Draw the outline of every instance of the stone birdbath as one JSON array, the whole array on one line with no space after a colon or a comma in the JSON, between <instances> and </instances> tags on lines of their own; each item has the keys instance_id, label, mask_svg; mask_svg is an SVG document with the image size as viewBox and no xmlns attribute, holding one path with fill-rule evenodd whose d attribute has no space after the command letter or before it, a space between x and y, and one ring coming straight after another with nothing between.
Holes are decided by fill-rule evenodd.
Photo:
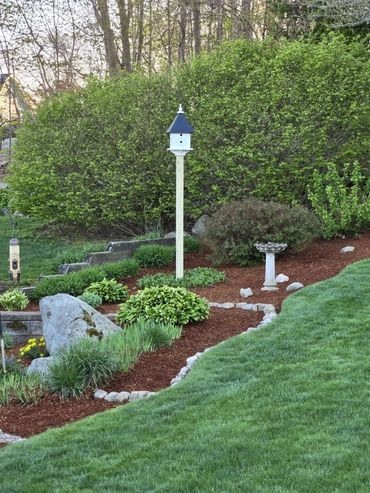
<instances>
[{"instance_id":1,"label":"stone birdbath","mask_svg":"<svg viewBox=\"0 0 370 493\"><path fill-rule=\"evenodd\" d=\"M277 243L270 242L266 243L256 243L255 246L259 251L266 254L265 273L265 279L263 287L261 289L264 291L273 291L278 290L277 284L275 278L275 254L279 253L285 250L288 245L284 243Z\"/></svg>"}]
</instances>

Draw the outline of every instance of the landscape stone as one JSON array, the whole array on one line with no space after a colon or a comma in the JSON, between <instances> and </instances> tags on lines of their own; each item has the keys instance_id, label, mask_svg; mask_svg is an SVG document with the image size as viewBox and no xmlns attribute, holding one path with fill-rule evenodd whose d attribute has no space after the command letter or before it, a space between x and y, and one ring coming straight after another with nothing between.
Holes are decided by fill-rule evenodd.
<instances>
[{"instance_id":1,"label":"landscape stone","mask_svg":"<svg viewBox=\"0 0 370 493\"><path fill-rule=\"evenodd\" d=\"M271 304L267 304L261 303L257 305L258 307L258 311L262 311L265 313L263 314L274 313L276 312L275 306Z\"/></svg>"},{"instance_id":2,"label":"landscape stone","mask_svg":"<svg viewBox=\"0 0 370 493\"><path fill-rule=\"evenodd\" d=\"M48 373L50 365L53 362L54 358L50 356L48 357L36 358L32 360L31 364L28 366L27 370L27 374L37 373L41 375L41 376L45 376Z\"/></svg>"},{"instance_id":3,"label":"landscape stone","mask_svg":"<svg viewBox=\"0 0 370 493\"><path fill-rule=\"evenodd\" d=\"M106 400L108 402L116 402L116 400L119 394L118 392L111 392L106 395L105 394L104 400Z\"/></svg>"},{"instance_id":4,"label":"landscape stone","mask_svg":"<svg viewBox=\"0 0 370 493\"><path fill-rule=\"evenodd\" d=\"M130 402L141 399L146 398L149 393L149 391L134 391L130 393L129 402Z\"/></svg>"},{"instance_id":5,"label":"landscape stone","mask_svg":"<svg viewBox=\"0 0 370 493\"><path fill-rule=\"evenodd\" d=\"M156 392L148 392L146 396L146 398L148 398L156 395Z\"/></svg>"},{"instance_id":6,"label":"landscape stone","mask_svg":"<svg viewBox=\"0 0 370 493\"><path fill-rule=\"evenodd\" d=\"M171 231L173 232L170 232L164 235L164 238L167 239L176 238L176 231ZM184 237L189 237L192 236L188 233L184 231Z\"/></svg>"},{"instance_id":7,"label":"landscape stone","mask_svg":"<svg viewBox=\"0 0 370 493\"><path fill-rule=\"evenodd\" d=\"M223 309L227 309L234 308L235 306L235 304L230 302L221 303L215 302L211 302L208 304L212 307L215 307Z\"/></svg>"},{"instance_id":8,"label":"landscape stone","mask_svg":"<svg viewBox=\"0 0 370 493\"><path fill-rule=\"evenodd\" d=\"M289 277L283 274L278 274L275 279L275 280L277 283L281 283L288 282L289 281Z\"/></svg>"},{"instance_id":9,"label":"landscape stone","mask_svg":"<svg viewBox=\"0 0 370 493\"><path fill-rule=\"evenodd\" d=\"M239 302L241 303L236 303L235 307L241 309L255 311L257 311L257 304L250 304L243 302Z\"/></svg>"},{"instance_id":10,"label":"landscape stone","mask_svg":"<svg viewBox=\"0 0 370 493\"><path fill-rule=\"evenodd\" d=\"M241 288L240 291L240 296L245 298L253 295L253 292L251 288Z\"/></svg>"},{"instance_id":11,"label":"landscape stone","mask_svg":"<svg viewBox=\"0 0 370 493\"><path fill-rule=\"evenodd\" d=\"M302 283L298 282L294 282L287 286L286 291L288 292L292 292L300 289L304 287L304 285Z\"/></svg>"},{"instance_id":12,"label":"landscape stone","mask_svg":"<svg viewBox=\"0 0 370 493\"><path fill-rule=\"evenodd\" d=\"M170 387L171 385L171 387L176 385L181 382L182 378L183 377L177 376L175 377L171 380Z\"/></svg>"},{"instance_id":13,"label":"landscape stone","mask_svg":"<svg viewBox=\"0 0 370 493\"><path fill-rule=\"evenodd\" d=\"M192 356L186 359L187 366L190 367L197 361L198 357L199 356L196 355Z\"/></svg>"},{"instance_id":14,"label":"landscape stone","mask_svg":"<svg viewBox=\"0 0 370 493\"><path fill-rule=\"evenodd\" d=\"M125 391L119 392L116 398L116 402L123 403L121 402L126 402L128 401L130 397L130 393Z\"/></svg>"},{"instance_id":15,"label":"landscape stone","mask_svg":"<svg viewBox=\"0 0 370 493\"><path fill-rule=\"evenodd\" d=\"M101 389L97 389L94 393L94 398L97 399L104 399L104 398L108 393L105 391Z\"/></svg>"},{"instance_id":16,"label":"landscape stone","mask_svg":"<svg viewBox=\"0 0 370 493\"><path fill-rule=\"evenodd\" d=\"M16 443L20 441L24 441L26 439L18 436L0 432L0 443L4 443L9 444Z\"/></svg>"},{"instance_id":17,"label":"landscape stone","mask_svg":"<svg viewBox=\"0 0 370 493\"><path fill-rule=\"evenodd\" d=\"M99 339L103 337L122 330L107 318L82 300L63 293L40 299L40 308L43 325L43 333L49 354L53 355L62 349L68 347L77 340L83 337L93 337Z\"/></svg>"},{"instance_id":18,"label":"landscape stone","mask_svg":"<svg viewBox=\"0 0 370 493\"><path fill-rule=\"evenodd\" d=\"M210 215L204 214L197 220L192 229L192 234L200 238L205 236L211 219Z\"/></svg>"},{"instance_id":19,"label":"landscape stone","mask_svg":"<svg viewBox=\"0 0 370 493\"><path fill-rule=\"evenodd\" d=\"M340 251L340 253L350 253L354 251L355 249L355 247L353 246L345 246L347 247L343 247Z\"/></svg>"}]
</instances>

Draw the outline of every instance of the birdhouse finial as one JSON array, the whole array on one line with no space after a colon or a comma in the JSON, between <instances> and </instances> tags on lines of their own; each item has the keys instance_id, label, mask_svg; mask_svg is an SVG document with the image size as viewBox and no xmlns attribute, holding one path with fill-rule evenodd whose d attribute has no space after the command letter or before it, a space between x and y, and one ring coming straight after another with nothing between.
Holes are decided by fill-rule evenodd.
<instances>
[{"instance_id":1,"label":"birdhouse finial","mask_svg":"<svg viewBox=\"0 0 370 493\"><path fill-rule=\"evenodd\" d=\"M178 113L184 113L181 103L179 106Z\"/></svg>"}]
</instances>

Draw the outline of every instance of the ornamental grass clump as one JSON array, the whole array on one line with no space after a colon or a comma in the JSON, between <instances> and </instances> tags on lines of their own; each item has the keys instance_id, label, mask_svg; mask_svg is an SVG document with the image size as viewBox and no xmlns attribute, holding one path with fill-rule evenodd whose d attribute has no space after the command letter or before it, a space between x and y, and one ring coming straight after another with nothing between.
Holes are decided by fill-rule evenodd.
<instances>
[{"instance_id":1,"label":"ornamental grass clump","mask_svg":"<svg viewBox=\"0 0 370 493\"><path fill-rule=\"evenodd\" d=\"M154 268L167 266L169 264L175 259L176 253L175 248L171 246L167 246L155 244L149 245L143 245L135 252L134 257L141 267L146 268Z\"/></svg>"},{"instance_id":2,"label":"ornamental grass clump","mask_svg":"<svg viewBox=\"0 0 370 493\"><path fill-rule=\"evenodd\" d=\"M181 287L161 286L146 288L135 295L130 297L121 307L117 315L117 322L123 325L129 324L140 318L160 322L172 323L176 325L184 325L190 322L201 321L208 318L209 314L209 308L207 300L196 295Z\"/></svg>"},{"instance_id":3,"label":"ornamental grass clump","mask_svg":"<svg viewBox=\"0 0 370 493\"><path fill-rule=\"evenodd\" d=\"M6 373L0 372L0 405L5 405L11 403L19 403L24 405L37 403L41 398L44 392L44 389L39 375L35 374L26 374L25 372L18 369L14 371L9 371L9 365Z\"/></svg>"},{"instance_id":4,"label":"ornamental grass clump","mask_svg":"<svg viewBox=\"0 0 370 493\"><path fill-rule=\"evenodd\" d=\"M9 290L4 293L0 296L0 304L1 308L8 311L17 310L22 310L28 306L29 300L27 296L22 292L18 289L12 289L14 290Z\"/></svg>"},{"instance_id":5,"label":"ornamental grass clump","mask_svg":"<svg viewBox=\"0 0 370 493\"><path fill-rule=\"evenodd\" d=\"M96 282L87 287L83 294L93 293L101 297L102 301L106 303L116 303L121 302L126 300L128 296L128 290L127 286L124 286L115 280L113 279L103 279L102 281Z\"/></svg>"},{"instance_id":6,"label":"ornamental grass clump","mask_svg":"<svg viewBox=\"0 0 370 493\"><path fill-rule=\"evenodd\" d=\"M59 394L62 398L77 397L83 394L84 391L89 388L95 388L102 384L106 383L118 370L118 359L115 353L106 351L106 348L98 341L87 338L82 338L67 349L60 351L57 355L55 360L50 367L47 383L51 391Z\"/></svg>"},{"instance_id":7,"label":"ornamental grass clump","mask_svg":"<svg viewBox=\"0 0 370 493\"><path fill-rule=\"evenodd\" d=\"M169 286L179 286L187 288L204 287L211 286L224 281L226 277L224 272L221 272L211 268L198 267L190 270L185 270L183 279L177 279L175 274L158 273L153 275L147 275L140 279L137 284L140 289L148 287L168 285Z\"/></svg>"}]
</instances>

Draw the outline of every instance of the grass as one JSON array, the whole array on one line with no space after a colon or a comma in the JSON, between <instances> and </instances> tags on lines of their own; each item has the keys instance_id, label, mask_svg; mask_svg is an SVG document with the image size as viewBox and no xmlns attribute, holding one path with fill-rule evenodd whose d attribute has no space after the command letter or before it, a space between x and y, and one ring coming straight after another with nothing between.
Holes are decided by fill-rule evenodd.
<instances>
[{"instance_id":1,"label":"grass","mask_svg":"<svg viewBox=\"0 0 370 493\"><path fill-rule=\"evenodd\" d=\"M0 451L0 472L2 479L2 491L9 493L93 493L144 492L209 493L213 492L268 493L367 493L370 489L369 397L370 347L370 261L363 261L349 267L336 277L301 290L288 298L278 319L258 332L237 336L208 352L196 365L184 382L147 400L133 403L45 433Z\"/></svg>"},{"instance_id":2,"label":"grass","mask_svg":"<svg viewBox=\"0 0 370 493\"><path fill-rule=\"evenodd\" d=\"M49 238L39 232L43 225L41 221L35 219L23 217L18 217L16 230L14 232L8 218L0 216L0 281L7 281L9 278L8 270L9 271L8 259L9 255L9 240L14 236L19 239L20 244L21 266L21 284L24 285L30 284L41 275L51 274L56 272L56 268L62 259L71 259L75 261L82 258L86 250L92 251L93 250L97 251L101 250L102 242L77 244L55 238Z\"/></svg>"}]
</instances>

